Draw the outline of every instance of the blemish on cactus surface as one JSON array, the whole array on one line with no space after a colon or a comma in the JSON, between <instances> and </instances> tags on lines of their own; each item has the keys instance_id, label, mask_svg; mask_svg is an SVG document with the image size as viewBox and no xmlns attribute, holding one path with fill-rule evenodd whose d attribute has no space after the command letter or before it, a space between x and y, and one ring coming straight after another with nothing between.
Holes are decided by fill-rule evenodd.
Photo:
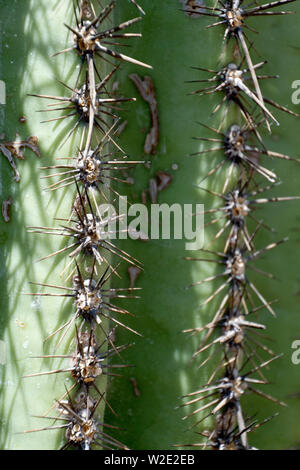
<instances>
[{"instance_id":1,"label":"blemish on cactus surface","mask_svg":"<svg viewBox=\"0 0 300 470\"><path fill-rule=\"evenodd\" d=\"M136 74L131 74L130 77L143 99L149 104L152 126L146 137L144 148L144 153L154 155L156 152L156 148L159 142L159 126L158 107L154 85L151 77L147 76L146 75L143 79Z\"/></svg>"},{"instance_id":2,"label":"blemish on cactus surface","mask_svg":"<svg viewBox=\"0 0 300 470\"><path fill-rule=\"evenodd\" d=\"M13 202L12 198L10 196L10 198L4 201L3 200L2 207L2 214L3 218L6 223L10 222L10 209Z\"/></svg>"},{"instance_id":3,"label":"blemish on cactus surface","mask_svg":"<svg viewBox=\"0 0 300 470\"><path fill-rule=\"evenodd\" d=\"M24 151L27 147L29 149L39 157L41 157L40 151L38 145L38 138L35 136L31 136L26 140L22 140L17 138L13 141L0 142L0 151L7 159L14 172L14 178L16 182L20 182L21 177L15 163L14 157L23 160L25 159Z\"/></svg>"}]
</instances>

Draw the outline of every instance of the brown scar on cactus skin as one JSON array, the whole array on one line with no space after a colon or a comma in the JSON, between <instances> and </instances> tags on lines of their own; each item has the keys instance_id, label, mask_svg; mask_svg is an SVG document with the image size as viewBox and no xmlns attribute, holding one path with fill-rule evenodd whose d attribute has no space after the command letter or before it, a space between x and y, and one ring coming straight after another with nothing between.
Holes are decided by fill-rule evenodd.
<instances>
[{"instance_id":1,"label":"brown scar on cactus skin","mask_svg":"<svg viewBox=\"0 0 300 470\"><path fill-rule=\"evenodd\" d=\"M38 138L35 136L31 136L26 140L18 140L17 135L15 141L5 142L0 143L0 151L8 160L14 172L14 178L16 182L19 182L21 178L16 166L13 156L23 160L25 159L24 152L24 148L28 148L33 152L40 158L41 156L38 145Z\"/></svg>"},{"instance_id":2,"label":"brown scar on cactus skin","mask_svg":"<svg viewBox=\"0 0 300 470\"><path fill-rule=\"evenodd\" d=\"M157 202L157 197L158 193L157 182L155 178L150 178L149 183L149 191L150 199L152 204L156 204Z\"/></svg>"},{"instance_id":3,"label":"brown scar on cactus skin","mask_svg":"<svg viewBox=\"0 0 300 470\"><path fill-rule=\"evenodd\" d=\"M130 381L132 384L133 388L133 392L136 397L139 397L141 394L140 390L139 390L137 382L135 378L131 376Z\"/></svg>"},{"instance_id":4,"label":"brown scar on cactus skin","mask_svg":"<svg viewBox=\"0 0 300 470\"><path fill-rule=\"evenodd\" d=\"M171 183L173 179L172 175L166 172L159 170L158 170L156 174L156 178L150 178L149 181L149 185L148 189L142 191L141 198L143 204L147 204L147 196L149 193L150 199L152 204L156 204L158 200L158 193L162 191L168 187Z\"/></svg>"},{"instance_id":5,"label":"brown scar on cactus skin","mask_svg":"<svg viewBox=\"0 0 300 470\"><path fill-rule=\"evenodd\" d=\"M21 178L14 161L13 158L12 153L7 149L5 145L0 144L0 151L8 160L14 172L14 178L16 182L19 182Z\"/></svg>"},{"instance_id":6,"label":"brown scar on cactus skin","mask_svg":"<svg viewBox=\"0 0 300 470\"><path fill-rule=\"evenodd\" d=\"M143 99L149 104L150 109L152 126L146 138L144 148L145 153L154 155L156 152L156 148L159 142L159 121L158 108L155 90L153 82L150 76L145 76L143 79L136 74L132 74L128 76L132 80Z\"/></svg>"},{"instance_id":7,"label":"brown scar on cactus skin","mask_svg":"<svg viewBox=\"0 0 300 470\"><path fill-rule=\"evenodd\" d=\"M16 135L16 140L14 141L8 142L4 142L0 145L3 145L10 151L13 156L15 156L20 159L24 160L25 158L23 150L28 147L33 152L40 158L41 156L38 145L38 137L36 136L31 136L26 140L20 140L18 139L18 135Z\"/></svg>"},{"instance_id":8,"label":"brown scar on cactus skin","mask_svg":"<svg viewBox=\"0 0 300 470\"><path fill-rule=\"evenodd\" d=\"M172 175L171 175L168 173L160 170L156 172L157 187L158 191L162 191L168 187L171 183L173 179Z\"/></svg>"},{"instance_id":9,"label":"brown scar on cactus skin","mask_svg":"<svg viewBox=\"0 0 300 470\"><path fill-rule=\"evenodd\" d=\"M139 268L135 266L129 266L128 269L128 273L130 280L130 289L133 289L135 285L135 283L137 279L140 275L142 272L143 271Z\"/></svg>"},{"instance_id":10,"label":"brown scar on cactus skin","mask_svg":"<svg viewBox=\"0 0 300 470\"><path fill-rule=\"evenodd\" d=\"M13 202L11 197L9 197L9 199L3 201L2 206L2 215L5 222L8 223L10 222L10 206L11 206Z\"/></svg>"}]
</instances>

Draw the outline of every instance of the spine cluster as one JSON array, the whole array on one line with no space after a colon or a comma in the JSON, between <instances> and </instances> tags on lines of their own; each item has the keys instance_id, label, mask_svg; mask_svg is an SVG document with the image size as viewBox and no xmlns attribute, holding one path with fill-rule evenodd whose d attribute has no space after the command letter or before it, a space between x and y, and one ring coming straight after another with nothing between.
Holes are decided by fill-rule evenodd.
<instances>
[{"instance_id":1,"label":"spine cluster","mask_svg":"<svg viewBox=\"0 0 300 470\"><path fill-rule=\"evenodd\" d=\"M275 9L294 0L284 0L244 7L243 0L220 1L213 7L201 5L198 10L189 10L194 15L212 17L213 22L208 27L225 28L223 40L227 46L227 61L215 70L194 67L209 76L193 81L206 82L207 86L191 93L201 95L215 95L219 97L218 103L213 110L213 114L221 114L220 124L216 129L202 124L208 133L207 137L199 137L200 141L210 143L211 147L197 153L202 156L207 154L210 159L213 152L218 151L223 155L221 161L211 168L203 180L216 178L225 182L219 192L205 188L205 181L201 187L220 202L205 212L211 219L207 225L219 224L219 229L207 247L201 250L204 258L187 258L193 261L215 263L219 268L217 274L197 282L193 285L200 285L221 280L220 284L212 294L203 302L202 306L218 305L208 324L202 327L187 329L186 333L202 336L194 357L201 357L201 368L211 360L216 362L216 368L206 383L197 390L187 395L184 405L195 406L194 411L187 416L197 415L201 416L197 424L208 418L213 418L214 429L199 433L205 438L203 442L191 445L220 450L253 449L248 440L248 433L270 420L258 421L249 418L244 409L243 397L247 393L253 393L284 406L286 404L265 393L264 386L269 382L264 374L265 368L273 361L279 357L264 344L262 332L267 326L257 321L257 312L266 308L272 316L276 316L271 301L266 300L262 292L251 280L251 270L272 279L273 275L262 271L254 266L255 260L288 239L284 239L260 248L256 247L255 239L257 232L266 229L264 222L255 216L255 209L263 204L299 199L299 197L264 197L263 193L273 187L277 180L277 175L268 167L273 158L288 160L296 160L286 155L267 149L263 140L263 134L271 131L271 126L279 125L270 107L300 118L294 112L263 95L260 86L262 80L279 77L259 74L266 61L252 63L252 43L248 36L248 17L269 17L273 15L288 15L291 11L279 11ZM219 252L210 247L215 243L223 247Z\"/></svg>"},{"instance_id":2,"label":"spine cluster","mask_svg":"<svg viewBox=\"0 0 300 470\"><path fill-rule=\"evenodd\" d=\"M30 227L30 231L54 236L65 245L42 258L69 256L66 266L60 275L63 280L62 285L38 284L42 289L47 288L48 292L39 292L32 295L70 298L72 313L66 322L45 339L57 338L56 348L71 335L71 350L67 355L55 354L40 357L66 360L67 367L29 375L70 374L73 384L56 402L56 417L49 413L43 416L56 424L32 431L61 429L65 431L63 448L77 448L88 450L92 448L117 449L128 449L125 445L113 438L108 430L109 426L97 412L100 402L110 406L106 399L106 383L99 377L117 375L114 371L126 366L119 356L119 364L110 364L110 357L119 355L129 345L115 346L115 329L122 326L135 334L139 334L119 319L130 313L115 304L114 299L129 297L134 298L133 292L136 288L124 289L111 287L111 280L117 275L120 263L126 262L133 266L139 266L139 262L115 244L113 234L108 233L121 217L117 212L111 214L102 209L105 202L111 203L120 196L115 186L122 181L125 170L140 162L131 161L118 144L118 127L119 119L116 112L122 102L133 101L110 92L111 82L118 67L112 61L126 61L149 68L151 67L117 51L123 40L142 36L138 33L127 32L127 28L141 20L141 16L117 25L113 25L113 12L117 1L110 1L105 7L88 0L74 2L74 24L65 26L72 34L72 43L64 50L53 55L70 52L82 62L75 84L62 83L66 94L60 96L32 95L51 103L49 109L54 112L63 111L62 115L48 120L71 121L70 128L60 145L61 150L68 139L80 133L80 144L73 154L59 159L64 163L42 168L51 172L42 178L55 180L46 189L53 191L68 187L76 192L69 214L55 227ZM135 1L130 0L142 14L142 9Z\"/></svg>"}]
</instances>

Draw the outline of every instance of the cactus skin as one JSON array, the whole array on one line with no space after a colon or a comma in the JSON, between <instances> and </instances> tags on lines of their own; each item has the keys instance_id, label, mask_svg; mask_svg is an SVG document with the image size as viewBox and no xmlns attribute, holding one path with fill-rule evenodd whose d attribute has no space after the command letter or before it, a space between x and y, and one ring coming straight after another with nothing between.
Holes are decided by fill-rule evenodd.
<instances>
[{"instance_id":1,"label":"cactus skin","mask_svg":"<svg viewBox=\"0 0 300 470\"><path fill-rule=\"evenodd\" d=\"M60 271L60 266L33 265L34 261L52 250L51 241L39 238L38 243L25 232L24 226L35 224L39 213L41 224L49 221L44 210L52 214L63 198L41 197L43 184L39 180L39 165L51 163L53 155L48 156L50 128L39 124L40 118L32 109L40 107L24 96L28 92L44 92L47 84L55 94L53 76L57 76L57 61L49 61L49 49L40 45L54 37L40 19L45 17L47 2L30 2L30 16L27 22L26 42L13 37L15 24L23 32L23 20L28 4L17 2L9 6L2 0L0 6L10 30L2 37L14 52L14 64L10 64L10 54L1 54L0 78L13 85L14 102L10 101L6 107L5 133L12 138L17 127L24 136L39 135L43 157L41 163L28 152L25 161L18 164L23 173L19 186L12 182L12 174L6 160L0 159L3 190L12 195L17 204L12 209L12 220L8 225L1 221L1 256L6 258L1 263L1 339L7 343L8 362L5 368L1 367L1 448L54 448L60 438L49 433L24 436L13 433L36 425L30 413L43 412L56 394L46 378L40 389L35 389L32 383L21 380L20 375L33 370L32 363L24 358L24 343L29 339L28 351L40 354L43 337L57 325L50 312L55 310L53 299L44 303L39 317L32 310L32 299L18 295L21 290L28 291L27 280L46 280L49 269L52 275ZM191 441L192 433L185 437L186 423L180 419L186 412L173 409L180 404L180 396L204 382L209 372L201 370L202 377L195 366L186 367L195 347L192 341L180 334L181 330L201 320L204 325L211 316L211 311L203 312L197 305L210 292L202 290L185 291L184 287L193 281L214 273L210 266L192 266L181 259L185 255L183 242L160 243L125 243L128 251L143 261L145 270L138 285L143 287L143 297L134 309L139 314L130 324L144 334L124 356L126 362L136 364L136 369L125 374L124 381L112 382L110 403L118 403L119 416L114 423L127 429L118 437L134 449L171 449L173 444ZM206 171L206 161L189 159L184 156L198 148L189 138L201 134L195 120L205 122L214 102L184 95L191 89L182 82L192 79L190 65L215 66L215 52L221 43L221 32L204 31L205 20L193 20L184 17L172 0L165 0L162 5L154 5L152 0L140 0L147 14L142 24L143 39L134 48L134 55L154 66L153 77L159 100L162 139L157 155L153 160L155 169L169 169L173 162L179 165L172 184L161 197L160 202L211 203L193 185ZM298 335L298 310L299 298L293 295L300 287L296 260L299 250L297 241L286 244L258 263L260 268L275 273L280 279L280 283L256 279L268 299L280 297L280 302L276 305L277 321L265 314L260 317L267 325L267 334L276 341L276 349L285 356L273 365L267 376L272 383L267 391L281 398L300 389L298 368L291 363L291 343ZM269 59L268 72L281 74L280 86L276 82L265 84L266 94L291 107L291 82L299 78L298 51L288 45L298 45L297 20L292 16L279 22L276 18L263 22L251 22L262 32L254 43L263 56ZM272 423L253 434L251 443L260 448L279 449L294 446L300 439L299 421L300 411L297 400L288 400L290 407L280 411L280 415ZM265 140L266 146L297 157L299 138L297 120L280 115L281 127ZM136 108L125 117L131 122L122 139L131 157L139 158L145 137L138 132L148 118L146 106L140 99ZM262 209L264 221L277 229L276 240L297 228L297 203L286 206L270 206ZM282 179L282 185L274 189L272 195L299 194L298 167L292 163L272 161L272 166ZM250 396L245 404L250 415L258 412L261 418L276 411L277 407ZM32 72L39 63L29 63L23 47L30 50L30 44L38 45L42 69L48 64L43 77ZM134 67L123 66L118 79L126 95L138 94L126 75L133 72L144 73ZM139 169L135 188L144 189L148 182L148 172ZM123 4L119 9L120 18L131 17L134 7ZM135 398L129 379L133 374L136 378L142 395ZM258 238L257 245L265 245L275 237L265 232ZM74 60L63 57L60 63L59 76L64 66L67 73ZM66 37L63 25L64 13L62 6L62 21L56 21L63 43ZM16 121L23 114L29 118L25 128ZM133 340L123 332L118 339L120 343ZM25 320L25 330L16 326L15 319ZM31 403L38 403L38 410L32 410ZM213 181L213 189L217 188L220 181ZM58 135L61 128L52 127ZM69 203L63 199L63 206L69 207ZM292 7L300 13L297 3Z\"/></svg>"},{"instance_id":2,"label":"cactus skin","mask_svg":"<svg viewBox=\"0 0 300 470\"><path fill-rule=\"evenodd\" d=\"M57 449L61 447L62 431L52 431L27 434L16 434L24 431L45 426L45 421L31 416L44 414L71 384L66 374L23 379L23 375L59 367L58 360L48 361L29 357L44 354L53 354L53 342L43 344L44 339L59 326L68 319L72 308L68 300L62 302L60 298L27 296L22 293L37 292L28 282L42 282L62 285L59 275L66 263L66 258L58 257L37 263L38 259L56 250L58 241L51 237L29 234L26 227L34 225L55 226L54 217L63 217L69 213L75 191L45 192L45 181L41 180L39 167L53 164L55 157L71 154L78 143L73 137L63 150L57 151L58 146L70 125L53 123L40 124L46 114L35 112L45 106L39 101L29 97L26 93L39 93L60 94L62 89L57 79L69 82L75 81L79 59L72 55L50 59L50 55L65 47L70 40L63 23L74 17L71 2L53 2L31 0L26 2L1 2L0 6L3 20L1 26L1 79L6 82L7 98L4 121L1 126L8 140L14 140L16 131L24 138L33 135L38 136L41 155L40 161L27 149L24 162L16 162L21 175L20 184L13 182L12 171L6 159L1 154L1 203L9 194L14 200L11 211L11 221L7 224L1 219L2 258L1 266L1 340L5 343L6 355L6 364L1 366L1 449ZM69 345L67 341L56 354L69 352ZM28 121L21 125L17 119L24 115Z\"/></svg>"},{"instance_id":3,"label":"cactus skin","mask_svg":"<svg viewBox=\"0 0 300 470\"><path fill-rule=\"evenodd\" d=\"M204 325L215 311L215 305L203 310L198 305L214 290L214 286L184 291L185 285L214 274L212 266L202 263L185 263L181 257L191 255L185 251L183 243L178 241L154 241L147 243L132 243L131 251L144 262L145 271L136 283L144 289L134 324L144 335L126 355L128 362L136 364L134 371L128 371L123 390L111 383L111 404L122 402L125 411L120 424L126 428L126 442L133 449L171 449L175 443L199 442L192 432L184 432L197 420L181 421L187 410L174 408L180 404L180 396L206 383L206 378L214 370L215 364L211 363L199 372L194 364L190 365L189 360L195 348L194 340L179 334L182 329ZM135 46L134 54L154 65L152 76L157 92L160 120L161 139L157 154L152 160L153 175L157 169L169 170L174 161L179 166L172 183L160 197L159 202L204 203L209 209L216 201L194 187L221 156L188 159L187 154L199 150L199 145L191 140L191 136L208 136L194 121L199 121L216 128L220 118L210 118L210 113L218 98L186 96L193 88L183 82L201 77L189 69L190 65L215 69L219 58L215 51L221 51L222 30L204 30L209 21L204 18L194 19L186 17L172 0L158 4L145 0L142 5L147 14L142 24L143 40ZM267 312L261 312L258 319L267 325L266 335L271 337L270 347L285 356L272 364L266 373L271 383L265 391L289 403L289 409L278 409L277 405L253 396L246 396L243 403L247 414L262 419L279 411L279 417L251 434L251 445L264 449L281 449L293 447L299 440L297 421L299 410L297 400L286 397L300 388L297 367L291 363L291 344L297 333L298 297L293 295L298 289L297 267L292 261L299 251L296 233L298 201L283 206L270 204L258 211L257 216L276 229L275 234L264 231L257 235L256 246L260 247L289 235L292 240L261 259L255 266L276 275L281 281L269 281L253 273L252 279L268 299L280 298L275 307L278 318L274 319ZM264 72L281 75L280 80L265 81L262 92L299 113L297 107L291 103L291 83L297 79L298 65L297 50L290 46L297 44L296 15L288 17L252 20L248 23L261 32L255 39L255 46L264 58L270 59ZM149 125L148 108L136 92L128 77L131 73L139 72L133 67L125 66L119 74L121 90L138 98L137 110L127 116L129 124L122 137L132 157L138 158L142 151L145 134L138 135L138 130ZM299 120L278 112L279 128L272 127L273 134L263 139L267 147L299 158L297 149ZM299 195L298 175L299 167L295 163L270 160L266 165L280 176L282 183L270 192L270 196ZM135 187L128 192L138 193L148 185L148 172L138 169L135 176ZM224 185L224 174L206 182L206 188L217 191ZM139 397L134 396L129 378L136 377L141 393ZM212 231L205 229L206 242L218 231L216 226ZM120 7L120 16L124 17L131 8L124 4ZM300 11L296 1L292 9ZM207 420L201 429L209 426Z\"/></svg>"}]
</instances>

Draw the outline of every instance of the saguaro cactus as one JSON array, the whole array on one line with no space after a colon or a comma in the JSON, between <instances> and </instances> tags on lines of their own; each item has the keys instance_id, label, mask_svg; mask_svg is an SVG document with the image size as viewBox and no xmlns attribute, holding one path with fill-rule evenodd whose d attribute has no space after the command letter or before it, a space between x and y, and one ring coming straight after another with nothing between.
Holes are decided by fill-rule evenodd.
<instances>
[{"instance_id":1,"label":"saguaro cactus","mask_svg":"<svg viewBox=\"0 0 300 470\"><path fill-rule=\"evenodd\" d=\"M218 445L215 414L220 423L220 413L233 415L232 422L222 430L232 434L236 417L239 431L251 421L261 422L278 411L279 415L246 437L243 431L234 446L281 449L298 446L298 407L297 398L289 398L300 389L296 366L292 361L292 344L297 337L298 276L297 271L297 200L281 203L281 199L298 196L298 163L275 158L279 153L297 158L298 119L269 106L265 96L297 113L297 106L291 102L292 84L297 78L297 21L295 15L252 18L246 24L260 32L242 67L250 69L249 80L242 82L251 91L245 106L258 126L259 136L250 143L261 150L244 152L249 158L228 173L228 165L205 178L224 158L224 149L205 155L203 151L224 145L206 140L224 138L211 132L202 125L224 132L233 124L245 125L240 106L233 105L225 116L221 112L210 115L220 99L214 95L205 97L190 94L203 85L185 82L206 79L208 74L189 67L207 68L218 71L231 62L239 64L246 50L242 41L239 53L232 38L227 48L222 45L223 27L204 29L212 23L205 13L219 14L220 10L173 0L155 2L148 0L107 2L101 8L97 2L78 2L76 23L72 2L7 2L2 0L0 78L6 85L6 105L1 104L1 197L3 204L1 266L1 449L58 449L66 444L83 448L94 446L140 449L169 449L176 445ZM128 180L127 190L122 183L111 187L132 203L143 202L149 211L152 203L204 204L204 212L224 206L225 215L235 201L224 197L231 191L240 189L238 203L246 193L254 204L243 208L258 220L247 222L247 232L231 221L224 233L222 220L211 224L209 213L205 214L205 248L223 254L216 263L188 261L184 258L210 258L206 253L186 251L186 239L118 240L116 249L122 262L117 270L122 279L116 277L114 271L119 260L108 248L109 283L104 289L130 287L143 289L128 294L139 299L112 299L117 306L103 318L97 304L94 318L77 323L78 333L72 329L56 351L54 340L42 344L47 336L72 318L74 311L69 298L23 294L63 293L48 286L55 285L68 288L62 292L77 296L93 286L84 284L85 267L77 257L78 270L69 254L35 262L71 244L72 239L27 233L32 230L73 236L78 227L68 223L69 218L78 217L82 225L86 224L85 202L77 198L77 207L70 216L76 185L46 192L45 187L58 182L57 177L40 180L40 175L76 171L80 196L90 198L95 221L100 194L92 191L90 183L80 178L90 152L104 134L110 141L110 152L117 152L114 142L127 153L123 163L107 164L111 177ZM234 250L246 247L242 254L255 303L241 300L243 320L267 330L256 340L263 343L264 351L243 350L242 356L230 363L241 343L216 341L226 333L218 326L205 345L197 331L211 323L224 296L205 302L220 286L218 279L189 288L207 278L213 278L224 270L231 275L229 294L235 289L244 296L244 273L234 273L229 240ZM73 355L75 345L81 355L80 334L87 333L90 351L94 330L99 343L109 336L101 352L112 350L112 365L135 365L121 369L122 378L116 377L94 382L101 393L82 383L87 412L81 415L81 403L72 390L73 403L62 397L76 381L73 360L70 367L65 358L35 359L29 356ZM87 97L86 134L74 135L59 149L72 127L66 120L40 124L47 101L27 96L33 94L75 97L57 79L84 93L77 80L80 64ZM245 371L267 362L263 372L270 384L256 387L290 405L286 409L254 395L226 395L230 372L235 375L249 355ZM225 375L227 382L220 387L225 405L212 415L209 407L185 419L196 407L181 406L201 394L182 400L182 396L204 388L216 368L225 349L230 365L222 364L210 386ZM50 59L50 55L80 42L81 21L92 21L105 5L103 16L108 15L99 57L100 77L93 73L94 39L88 38L83 59L74 50ZM48 420L32 417L43 414L52 407L50 414L69 418L67 439L61 429L24 433L48 425ZM117 123L110 132L93 134L97 117L96 103L100 107L100 128L106 120L112 127L116 117L101 113L105 111L122 116L128 125L118 138L115 132ZM96 94L95 87L112 69L103 59L117 62L121 57L106 50L110 47L119 54L126 50L115 44L111 46L105 42L131 42L121 65ZM278 80L257 80L251 65L268 59L261 74L281 76ZM56 168L42 174L38 167L58 167L60 157L73 157L72 168ZM90 257L88 279L99 279L106 269L100 259L97 273ZM64 373L21 378L26 375L67 368L73 377ZM142 14L143 20L119 31L111 29ZM213 357L199 369L207 354L203 347L215 340ZM251 257L255 269L272 273L274 280L247 269ZM152 121L149 117L149 105L145 100L154 86ZM123 105L126 110L114 110L125 97L135 97L136 102ZM128 277L128 266L138 267L139 277ZM288 236L290 241L271 251L272 245ZM112 331L112 317L126 325ZM269 363L270 349L283 357ZM82 425L90 418L96 421L83 433ZM250 194L269 184L269 193ZM92 400L101 402L94 417ZM71 113L78 111L79 101L73 101ZM110 296L123 295L123 291L108 290ZM152 125L154 129L145 146L145 137ZM121 35L128 32L126 38L111 39L110 35ZM15 163L15 157L24 155L26 161ZM102 427L102 423L117 426L119 430ZM140 39L130 37L133 32L143 33ZM109 90L109 99L118 99L118 103L105 102ZM44 119L61 116L57 110ZM101 329L95 328L97 318L102 320ZM260 227L253 241L251 236L259 223ZM263 230L263 226L274 227L277 232ZM110 201L115 201L116 193L109 192ZM79 285L70 283L75 273ZM128 310L136 315L132 318L124 315ZM71 419L73 409L80 419ZM60 276L71 259L73 264ZM154 70L141 68L150 63ZM233 186L243 177L241 187ZM255 379L265 381L260 375L254 374ZM87 375L92 382L97 374ZM257 48L262 57L254 55ZM277 319L269 314L275 310ZM262 199L272 199L272 205ZM208 414L208 419L196 424Z\"/></svg>"}]
</instances>

